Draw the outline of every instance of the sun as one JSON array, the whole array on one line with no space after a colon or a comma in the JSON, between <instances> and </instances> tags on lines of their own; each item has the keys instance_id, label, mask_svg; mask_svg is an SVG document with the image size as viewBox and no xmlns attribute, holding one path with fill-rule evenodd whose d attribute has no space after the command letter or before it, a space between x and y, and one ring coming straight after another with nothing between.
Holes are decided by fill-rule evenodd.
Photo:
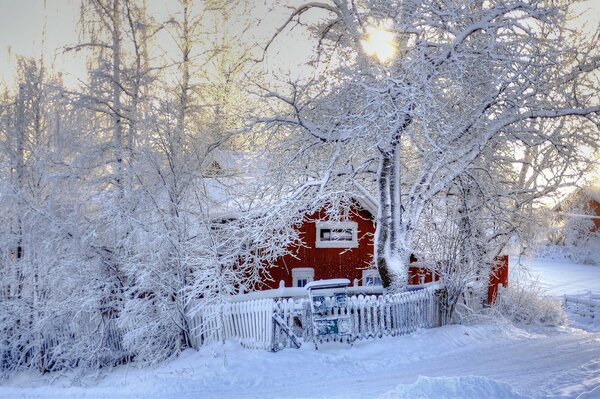
<instances>
[{"instance_id":1,"label":"sun","mask_svg":"<svg viewBox=\"0 0 600 399\"><path fill-rule=\"evenodd\" d=\"M386 63L393 59L396 53L397 47L396 39L394 33L381 27L371 26L366 29L365 39L361 40L361 43L364 50L369 56L374 56L382 63Z\"/></svg>"}]
</instances>

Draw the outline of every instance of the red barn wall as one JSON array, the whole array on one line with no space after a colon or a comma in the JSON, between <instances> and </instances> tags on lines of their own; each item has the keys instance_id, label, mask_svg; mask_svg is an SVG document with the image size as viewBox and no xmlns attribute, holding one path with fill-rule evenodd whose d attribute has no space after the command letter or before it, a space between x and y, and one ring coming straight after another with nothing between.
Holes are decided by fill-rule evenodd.
<instances>
[{"instance_id":1,"label":"red barn wall","mask_svg":"<svg viewBox=\"0 0 600 399\"><path fill-rule=\"evenodd\" d=\"M424 279L423 283L430 283L434 281L439 281L439 276L432 273L428 268L424 267L410 266L408 273L408 285L414 285L421 284L420 279L423 275ZM413 262L411 258L411 263Z\"/></svg>"},{"instance_id":2,"label":"red barn wall","mask_svg":"<svg viewBox=\"0 0 600 399\"><path fill-rule=\"evenodd\" d=\"M351 281L362 278L362 270L368 267L372 260L374 251L373 244L373 238L375 227L370 213L357 207L352 207L350 214L350 221L356 222L358 226L358 248L316 248L316 226L315 221L328 221L324 210L306 216L305 221L299 228L302 239L306 246L293 249L296 257L290 255L280 258L269 271L271 277L269 280L265 279L266 287L263 289L277 288L281 280L285 281L285 287L292 287L292 269L296 268L309 267L314 269L314 280L337 278L347 278Z\"/></svg>"}]
</instances>

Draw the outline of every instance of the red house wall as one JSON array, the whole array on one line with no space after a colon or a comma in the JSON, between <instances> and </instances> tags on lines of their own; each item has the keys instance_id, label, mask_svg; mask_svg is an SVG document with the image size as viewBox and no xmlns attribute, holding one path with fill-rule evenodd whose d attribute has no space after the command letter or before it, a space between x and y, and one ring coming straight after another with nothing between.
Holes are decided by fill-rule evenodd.
<instances>
[{"instance_id":1,"label":"red house wall","mask_svg":"<svg viewBox=\"0 0 600 399\"><path fill-rule=\"evenodd\" d=\"M294 256L288 255L279 259L269 271L270 276L263 279L263 285L260 289L274 289L279 287L280 281L284 281L286 287L293 287L292 268L314 268L314 280L338 278L348 278L352 283L355 279L362 280L362 270L368 268L372 261L374 251L373 240L375 229L371 214L367 211L357 207L352 207L349 220L358 223L358 248L316 248L316 221L328 221L324 210L306 216L303 224L298 228L305 246L292 248ZM498 293L498 284L508 287L508 256L498 257L498 267L490 276L488 294L488 303L492 303ZM416 257L412 254L410 262L418 264L409 268L408 285L420 284L420 276L425 275L425 284L439 280L439 276L435 275L425 266L419 265Z\"/></svg>"},{"instance_id":2,"label":"red house wall","mask_svg":"<svg viewBox=\"0 0 600 399\"><path fill-rule=\"evenodd\" d=\"M497 257L497 265L495 269L490 273L489 281L488 294L488 304L492 304L495 300L497 296L500 283L504 288L508 288L508 255L507 255Z\"/></svg>"},{"instance_id":3,"label":"red house wall","mask_svg":"<svg viewBox=\"0 0 600 399\"><path fill-rule=\"evenodd\" d=\"M287 287L292 287L292 268L310 267L314 269L314 280L337 278L347 278L351 281L362 278L362 270L368 267L372 260L374 251L373 244L373 235L376 230L370 213L357 207L352 207L350 214L350 221L356 222L358 226L358 248L316 248L316 226L315 221L328 220L324 210L307 216L300 228L300 234L306 246L294 249L295 257L290 255L281 258L269 271L270 279L265 279L265 289L277 288L282 279Z\"/></svg>"},{"instance_id":4,"label":"red house wall","mask_svg":"<svg viewBox=\"0 0 600 399\"><path fill-rule=\"evenodd\" d=\"M408 285L415 285L420 284L420 277L424 275L424 283L430 283L434 281L438 281L440 276L436 275L434 276L432 272L428 268L422 267L410 266L409 268Z\"/></svg>"}]
</instances>

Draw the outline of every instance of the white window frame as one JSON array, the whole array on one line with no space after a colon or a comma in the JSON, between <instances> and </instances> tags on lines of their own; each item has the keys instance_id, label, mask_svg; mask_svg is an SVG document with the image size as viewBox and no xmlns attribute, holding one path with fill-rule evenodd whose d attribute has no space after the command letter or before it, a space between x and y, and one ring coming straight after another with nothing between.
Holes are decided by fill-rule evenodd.
<instances>
[{"instance_id":1,"label":"white window frame","mask_svg":"<svg viewBox=\"0 0 600 399\"><path fill-rule=\"evenodd\" d=\"M377 287L378 286L382 286L381 281L381 277L378 271L373 269L366 269L362 270L362 278L361 283L362 281L362 286L367 286L366 281L367 278L376 278L380 280L380 285L367 285L369 286L373 286Z\"/></svg>"},{"instance_id":2,"label":"white window frame","mask_svg":"<svg viewBox=\"0 0 600 399\"><path fill-rule=\"evenodd\" d=\"M294 287L298 287L298 280L302 279L306 279L308 283L312 281L314 281L314 268L304 267L300 268L293 268L292 271L292 286Z\"/></svg>"},{"instance_id":3,"label":"white window frame","mask_svg":"<svg viewBox=\"0 0 600 399\"><path fill-rule=\"evenodd\" d=\"M316 222L316 237L315 248L358 248L358 224L355 222ZM352 229L352 241L321 241L321 229Z\"/></svg>"}]
</instances>

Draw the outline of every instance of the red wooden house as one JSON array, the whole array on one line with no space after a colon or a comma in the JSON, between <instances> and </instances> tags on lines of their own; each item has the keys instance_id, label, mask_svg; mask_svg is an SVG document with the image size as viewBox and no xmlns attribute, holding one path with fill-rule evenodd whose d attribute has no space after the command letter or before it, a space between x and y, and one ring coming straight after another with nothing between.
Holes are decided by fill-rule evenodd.
<instances>
[{"instance_id":1,"label":"red wooden house","mask_svg":"<svg viewBox=\"0 0 600 399\"><path fill-rule=\"evenodd\" d=\"M356 198L350 209L349 218L342 222L328 220L324 207L318 212L306 215L299 229L305 245L292 248L292 254L280 258L269 272L271 278L265 279L263 289L273 289L281 287L282 283L286 287L304 287L309 281L339 278L346 278L360 286L366 287L381 286L381 281L378 271L371 266L374 254L373 239L375 231L374 216L376 209L372 199ZM498 258L498 266L490 276L488 295L488 304L496 298L499 285L507 286L508 278L508 256ZM438 278L426 264L418 262L414 255L410 260L413 265L409 268L408 285L416 285L430 283Z\"/></svg>"},{"instance_id":2,"label":"red wooden house","mask_svg":"<svg viewBox=\"0 0 600 399\"><path fill-rule=\"evenodd\" d=\"M286 287L302 287L310 281L335 278L347 278L351 281L358 280L363 285L381 285L377 271L368 268L373 260L373 237L375 230L372 213L358 204L351 207L349 220L342 222L329 221L325 216L325 210L306 215L304 223L299 227L305 246L297 247L292 249L293 254L281 258L276 262L276 266L270 269L271 280L267 282L266 288L276 288L280 285L280 281L284 281Z\"/></svg>"},{"instance_id":3,"label":"red wooden house","mask_svg":"<svg viewBox=\"0 0 600 399\"><path fill-rule=\"evenodd\" d=\"M350 210L348 220L343 222L331 221L326 217L325 209L305 216L304 222L299 228L305 246L297 247L292 249L293 255L288 255L279 259L274 267L270 269L270 279L266 280L264 289L278 288L282 282L288 287L302 287L310 281L337 278L346 278L353 282L357 281L359 286L377 286L381 285L379 273L371 267L374 253L373 240L375 231L374 216L376 209L372 200L363 198L356 198ZM409 271L409 284L420 284L432 282L433 278L432 272L424 265L416 264ZM416 262L416 258L412 257L410 262Z\"/></svg>"},{"instance_id":4,"label":"red wooden house","mask_svg":"<svg viewBox=\"0 0 600 399\"><path fill-rule=\"evenodd\" d=\"M335 221L328 219L325 208L317 212L305 215L304 221L299 228L304 245L291 248L292 254L280 258L270 270L259 289L265 290L280 288L282 284L286 287L304 287L309 281L339 278L346 278L360 287L374 287L381 286L381 280L378 271L372 267L374 251L373 240L375 232L374 221L378 206L365 189L357 184L356 186L363 195L355 195L349 211L349 217L343 221ZM231 171L240 171L236 161L240 158L230 154L217 152L209 168L214 176L220 176L220 180L215 180L208 188L215 202L215 213L221 217L223 211L228 209L230 199L228 190L224 190L222 182ZM409 268L408 285L416 285L429 283L438 279L426 264L418 262L416 257L412 256L410 260L413 265ZM499 279L495 284L506 284L505 279ZM243 169L248 173L249 165L244 165Z\"/></svg>"}]
</instances>

